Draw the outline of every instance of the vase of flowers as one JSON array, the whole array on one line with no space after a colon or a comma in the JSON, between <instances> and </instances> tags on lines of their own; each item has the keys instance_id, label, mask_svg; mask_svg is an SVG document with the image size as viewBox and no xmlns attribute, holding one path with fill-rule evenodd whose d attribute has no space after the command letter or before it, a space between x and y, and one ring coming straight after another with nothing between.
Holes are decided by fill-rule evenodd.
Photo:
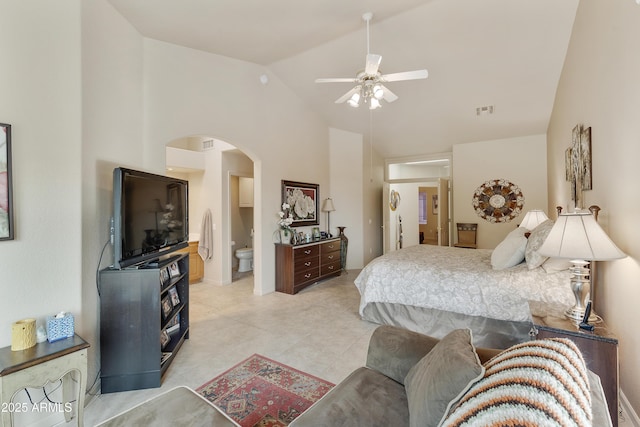
<instances>
[{"instance_id":1,"label":"vase of flowers","mask_svg":"<svg viewBox=\"0 0 640 427\"><path fill-rule=\"evenodd\" d=\"M293 222L293 218L290 205L286 203L282 203L282 210L278 212L279 218L277 223L279 227L280 231L280 239L281 243L286 244L290 244L293 236L293 231L291 225Z\"/></svg>"}]
</instances>

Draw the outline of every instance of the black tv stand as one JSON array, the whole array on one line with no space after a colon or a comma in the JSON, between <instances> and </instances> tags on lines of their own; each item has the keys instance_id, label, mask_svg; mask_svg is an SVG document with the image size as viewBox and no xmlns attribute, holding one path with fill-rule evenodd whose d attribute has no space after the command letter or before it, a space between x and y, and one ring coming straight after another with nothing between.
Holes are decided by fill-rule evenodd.
<instances>
[{"instance_id":1,"label":"black tv stand","mask_svg":"<svg viewBox=\"0 0 640 427\"><path fill-rule=\"evenodd\" d=\"M161 386L161 380L183 344L189 337L189 261L188 254L171 252L149 262L123 269L108 268L100 271L100 296L101 390L106 393L157 387Z\"/></svg>"}]
</instances>

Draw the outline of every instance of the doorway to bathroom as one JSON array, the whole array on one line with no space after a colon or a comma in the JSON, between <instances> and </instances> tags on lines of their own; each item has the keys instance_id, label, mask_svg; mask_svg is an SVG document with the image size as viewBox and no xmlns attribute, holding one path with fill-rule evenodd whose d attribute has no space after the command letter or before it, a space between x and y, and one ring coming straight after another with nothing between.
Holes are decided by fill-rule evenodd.
<instances>
[{"instance_id":1,"label":"doorway to bathroom","mask_svg":"<svg viewBox=\"0 0 640 427\"><path fill-rule=\"evenodd\" d=\"M229 210L231 250L233 254L231 258L231 274L232 282L253 274L253 261L254 209L253 204L254 196L254 182L253 177L245 173L229 172Z\"/></svg>"}]
</instances>

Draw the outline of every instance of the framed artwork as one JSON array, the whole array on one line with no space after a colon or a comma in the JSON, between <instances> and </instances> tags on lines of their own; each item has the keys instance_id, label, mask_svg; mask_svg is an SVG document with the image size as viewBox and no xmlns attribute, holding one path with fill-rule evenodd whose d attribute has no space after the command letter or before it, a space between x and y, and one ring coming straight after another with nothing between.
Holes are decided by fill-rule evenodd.
<instances>
[{"instance_id":1,"label":"framed artwork","mask_svg":"<svg viewBox=\"0 0 640 427\"><path fill-rule=\"evenodd\" d=\"M180 270L178 265L177 262L174 262L168 267L169 271L170 277L176 277L180 275Z\"/></svg>"},{"instance_id":2,"label":"framed artwork","mask_svg":"<svg viewBox=\"0 0 640 427\"><path fill-rule=\"evenodd\" d=\"M175 286L171 288L170 288L168 292L173 306L174 307L178 306L180 303L179 295L178 294Z\"/></svg>"},{"instance_id":3,"label":"framed artwork","mask_svg":"<svg viewBox=\"0 0 640 427\"><path fill-rule=\"evenodd\" d=\"M518 216L524 207L525 199L521 189L515 184L505 179L496 179L485 182L476 189L472 198L472 205L477 215L489 222L494 223L504 223L509 222Z\"/></svg>"},{"instance_id":4,"label":"framed artwork","mask_svg":"<svg viewBox=\"0 0 640 427\"><path fill-rule=\"evenodd\" d=\"M169 280L170 279L169 272L167 268L164 268L160 270L160 274L161 284L162 285L166 284Z\"/></svg>"},{"instance_id":5,"label":"framed artwork","mask_svg":"<svg viewBox=\"0 0 640 427\"><path fill-rule=\"evenodd\" d=\"M11 157L11 125L0 123L0 240L14 240L13 213L12 190Z\"/></svg>"},{"instance_id":6,"label":"framed artwork","mask_svg":"<svg viewBox=\"0 0 640 427\"><path fill-rule=\"evenodd\" d=\"M437 215L438 213L438 195L436 194L434 195L432 195L432 213L433 215Z\"/></svg>"},{"instance_id":7,"label":"framed artwork","mask_svg":"<svg viewBox=\"0 0 640 427\"><path fill-rule=\"evenodd\" d=\"M571 158L572 154L571 151L571 147L570 147L565 150L565 178L567 182L571 182L573 179L573 175Z\"/></svg>"},{"instance_id":8,"label":"framed artwork","mask_svg":"<svg viewBox=\"0 0 640 427\"><path fill-rule=\"evenodd\" d=\"M582 182L582 190L592 190L592 170L591 147L591 127L587 127L582 129L580 137L580 159Z\"/></svg>"},{"instance_id":9,"label":"framed artwork","mask_svg":"<svg viewBox=\"0 0 640 427\"><path fill-rule=\"evenodd\" d=\"M286 203L289 204L293 220L292 227L304 226L319 225L319 185L306 183L282 180L282 204Z\"/></svg>"},{"instance_id":10,"label":"framed artwork","mask_svg":"<svg viewBox=\"0 0 640 427\"><path fill-rule=\"evenodd\" d=\"M571 195L577 207L579 199L581 199L581 195L579 192L582 188L581 150L581 141L582 125L578 124L573 128L572 133L571 158L571 169L572 173L571 186Z\"/></svg>"},{"instance_id":11,"label":"framed artwork","mask_svg":"<svg viewBox=\"0 0 640 427\"><path fill-rule=\"evenodd\" d=\"M173 308L171 301L169 296L165 296L162 300L162 310L163 318L167 318L170 314Z\"/></svg>"},{"instance_id":12,"label":"framed artwork","mask_svg":"<svg viewBox=\"0 0 640 427\"><path fill-rule=\"evenodd\" d=\"M162 330L160 338L161 348L163 348L167 345L170 340L170 338L166 330Z\"/></svg>"}]
</instances>

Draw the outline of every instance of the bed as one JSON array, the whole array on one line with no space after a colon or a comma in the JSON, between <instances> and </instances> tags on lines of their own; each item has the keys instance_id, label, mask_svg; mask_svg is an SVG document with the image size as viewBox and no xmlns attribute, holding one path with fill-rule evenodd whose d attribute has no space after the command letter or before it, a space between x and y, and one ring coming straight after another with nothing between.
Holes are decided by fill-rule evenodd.
<instances>
[{"instance_id":1,"label":"bed","mask_svg":"<svg viewBox=\"0 0 640 427\"><path fill-rule=\"evenodd\" d=\"M452 329L468 327L472 330L475 344L483 347L505 348L528 339L531 326L531 317L528 300L572 306L574 298L569 286L569 272L566 268L545 269L541 266L546 260L535 260L537 265L523 261L512 267L497 270L492 267L492 249L471 249L425 245L417 245L388 253L371 261L359 274L354 282L361 295L359 311L363 319L377 323L399 326L436 337L442 337Z\"/></svg>"}]
</instances>

